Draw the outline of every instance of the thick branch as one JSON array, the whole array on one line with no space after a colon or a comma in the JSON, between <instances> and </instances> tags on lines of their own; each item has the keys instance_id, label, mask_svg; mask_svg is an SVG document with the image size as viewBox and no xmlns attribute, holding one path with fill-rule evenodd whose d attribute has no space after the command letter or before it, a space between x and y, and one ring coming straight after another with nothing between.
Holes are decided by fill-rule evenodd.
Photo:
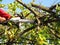
<instances>
[{"instance_id":1,"label":"thick branch","mask_svg":"<svg viewBox=\"0 0 60 45\"><path fill-rule=\"evenodd\" d=\"M60 6L60 3L59 5L60 2L56 4L50 7L49 9L52 10L56 8L56 5Z\"/></svg>"},{"instance_id":2,"label":"thick branch","mask_svg":"<svg viewBox=\"0 0 60 45\"><path fill-rule=\"evenodd\" d=\"M59 5L60 1L59 3L56 4L51 6L49 9L52 10L56 8L56 5L60 6L60 3Z\"/></svg>"},{"instance_id":3,"label":"thick branch","mask_svg":"<svg viewBox=\"0 0 60 45\"><path fill-rule=\"evenodd\" d=\"M60 19L58 19L52 20L50 19L41 23L39 24L41 25L43 23L43 25L47 25L48 23L60 21ZM21 36L27 32L37 27L39 25L34 25L36 26L33 26L27 29L20 33L20 37Z\"/></svg>"},{"instance_id":4,"label":"thick branch","mask_svg":"<svg viewBox=\"0 0 60 45\"><path fill-rule=\"evenodd\" d=\"M41 9L50 13L54 13L54 14L56 13L52 11L48 8L40 5L32 4L34 3L30 4L34 7Z\"/></svg>"},{"instance_id":5,"label":"thick branch","mask_svg":"<svg viewBox=\"0 0 60 45\"><path fill-rule=\"evenodd\" d=\"M33 26L29 28L28 28L22 32L20 33L20 37L27 32L37 27L39 25L34 25L36 26Z\"/></svg>"},{"instance_id":6,"label":"thick branch","mask_svg":"<svg viewBox=\"0 0 60 45\"><path fill-rule=\"evenodd\" d=\"M26 8L30 10L34 15L36 18L37 15L32 9L22 2L18 0L16 0L17 2L21 4Z\"/></svg>"},{"instance_id":7,"label":"thick branch","mask_svg":"<svg viewBox=\"0 0 60 45\"><path fill-rule=\"evenodd\" d=\"M17 17L15 18L11 18L10 21L12 21L16 23L18 22L27 23L34 23L34 20L22 19L19 18L21 17Z\"/></svg>"},{"instance_id":8,"label":"thick branch","mask_svg":"<svg viewBox=\"0 0 60 45\"><path fill-rule=\"evenodd\" d=\"M48 9L52 10L56 8L56 5L52 6Z\"/></svg>"},{"instance_id":9,"label":"thick branch","mask_svg":"<svg viewBox=\"0 0 60 45\"><path fill-rule=\"evenodd\" d=\"M55 16L55 19L49 19L43 22L45 24L49 23L54 22L60 21L60 20L59 16Z\"/></svg>"}]
</instances>

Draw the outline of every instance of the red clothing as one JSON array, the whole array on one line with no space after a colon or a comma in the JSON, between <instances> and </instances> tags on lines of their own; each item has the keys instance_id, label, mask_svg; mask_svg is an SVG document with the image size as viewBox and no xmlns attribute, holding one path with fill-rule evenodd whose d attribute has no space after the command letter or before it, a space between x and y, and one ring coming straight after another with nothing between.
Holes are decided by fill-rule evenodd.
<instances>
[{"instance_id":1,"label":"red clothing","mask_svg":"<svg viewBox=\"0 0 60 45\"><path fill-rule=\"evenodd\" d=\"M6 18L7 20L11 18L11 15L6 12L2 9L0 9L0 16Z\"/></svg>"}]
</instances>

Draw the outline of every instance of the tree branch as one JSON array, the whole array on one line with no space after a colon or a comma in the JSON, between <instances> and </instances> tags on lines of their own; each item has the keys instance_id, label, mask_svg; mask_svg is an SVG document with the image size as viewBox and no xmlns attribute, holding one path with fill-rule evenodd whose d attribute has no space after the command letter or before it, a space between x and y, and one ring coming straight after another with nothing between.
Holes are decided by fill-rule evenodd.
<instances>
[{"instance_id":1,"label":"tree branch","mask_svg":"<svg viewBox=\"0 0 60 45\"><path fill-rule=\"evenodd\" d=\"M52 6L48 9L52 10L56 8L56 5Z\"/></svg>"},{"instance_id":2,"label":"tree branch","mask_svg":"<svg viewBox=\"0 0 60 45\"><path fill-rule=\"evenodd\" d=\"M55 31L55 29L48 25L46 25L50 28L50 32L56 37L60 39L60 37Z\"/></svg>"},{"instance_id":3,"label":"tree branch","mask_svg":"<svg viewBox=\"0 0 60 45\"><path fill-rule=\"evenodd\" d=\"M18 0L15 0L26 8L30 10L34 15L36 18L37 15L32 9L22 2Z\"/></svg>"},{"instance_id":4,"label":"tree branch","mask_svg":"<svg viewBox=\"0 0 60 45\"><path fill-rule=\"evenodd\" d=\"M48 12L54 14L56 13L52 11L48 8L40 5L32 4L34 3L30 4L34 7L35 7Z\"/></svg>"},{"instance_id":5,"label":"tree branch","mask_svg":"<svg viewBox=\"0 0 60 45\"><path fill-rule=\"evenodd\" d=\"M35 25L26 29L22 32L20 33L20 37L27 32L37 27L39 25Z\"/></svg>"},{"instance_id":6,"label":"tree branch","mask_svg":"<svg viewBox=\"0 0 60 45\"><path fill-rule=\"evenodd\" d=\"M17 22L28 23L34 23L34 20L22 19L19 18L21 17L15 17L17 18L12 18L8 21L16 22L17 24Z\"/></svg>"}]
</instances>

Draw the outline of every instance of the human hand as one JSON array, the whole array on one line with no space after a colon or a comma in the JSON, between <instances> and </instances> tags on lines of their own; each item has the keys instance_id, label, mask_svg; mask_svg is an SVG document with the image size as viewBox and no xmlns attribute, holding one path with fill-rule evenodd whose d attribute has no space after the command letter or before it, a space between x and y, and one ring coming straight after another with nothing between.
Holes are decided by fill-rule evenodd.
<instances>
[{"instance_id":1,"label":"human hand","mask_svg":"<svg viewBox=\"0 0 60 45\"><path fill-rule=\"evenodd\" d=\"M7 20L3 17L0 17L0 23L2 23L6 21Z\"/></svg>"}]
</instances>

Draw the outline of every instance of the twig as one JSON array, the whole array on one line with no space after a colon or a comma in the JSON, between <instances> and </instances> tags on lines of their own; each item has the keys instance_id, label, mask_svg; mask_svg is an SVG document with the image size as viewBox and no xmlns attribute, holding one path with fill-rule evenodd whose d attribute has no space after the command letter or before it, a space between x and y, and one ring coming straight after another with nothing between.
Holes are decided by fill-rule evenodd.
<instances>
[{"instance_id":1,"label":"twig","mask_svg":"<svg viewBox=\"0 0 60 45\"><path fill-rule=\"evenodd\" d=\"M25 17L26 17L32 12L28 13Z\"/></svg>"},{"instance_id":2,"label":"twig","mask_svg":"<svg viewBox=\"0 0 60 45\"><path fill-rule=\"evenodd\" d=\"M54 28L48 25L47 25L50 29L50 31L53 35L59 39L60 39L60 36L56 33Z\"/></svg>"}]
</instances>

